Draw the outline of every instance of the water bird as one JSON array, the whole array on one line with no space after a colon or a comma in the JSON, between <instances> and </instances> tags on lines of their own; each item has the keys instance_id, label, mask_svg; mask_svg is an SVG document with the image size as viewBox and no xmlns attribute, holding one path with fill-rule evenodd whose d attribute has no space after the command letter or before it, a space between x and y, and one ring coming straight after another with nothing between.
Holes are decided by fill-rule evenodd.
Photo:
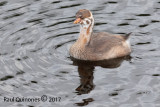
<instances>
[{"instance_id":1,"label":"water bird","mask_svg":"<svg viewBox=\"0 0 160 107\"><path fill-rule=\"evenodd\" d=\"M80 9L76 14L76 19L74 22L74 24L80 24L80 30L79 37L76 41L70 48L69 52L70 56L76 59L84 60L97 61L102 60L106 60L114 58L122 57L130 54L131 52L130 44L129 41L129 37L131 33L125 35L111 34L107 32L102 32L94 33L93 31L94 23L94 19L92 14L91 11L90 11L86 9Z\"/></svg>"}]
</instances>

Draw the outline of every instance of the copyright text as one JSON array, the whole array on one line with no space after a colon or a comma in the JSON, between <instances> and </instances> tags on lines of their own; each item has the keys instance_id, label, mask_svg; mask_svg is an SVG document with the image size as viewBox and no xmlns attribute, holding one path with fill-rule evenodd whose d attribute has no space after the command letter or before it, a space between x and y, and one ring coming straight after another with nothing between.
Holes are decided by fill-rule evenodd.
<instances>
[{"instance_id":1,"label":"copyright text","mask_svg":"<svg viewBox=\"0 0 160 107\"><path fill-rule=\"evenodd\" d=\"M42 97L30 97L32 98L28 97L4 97L3 100L5 102L60 102L61 101L61 97L52 97L45 95L40 96Z\"/></svg>"}]
</instances>

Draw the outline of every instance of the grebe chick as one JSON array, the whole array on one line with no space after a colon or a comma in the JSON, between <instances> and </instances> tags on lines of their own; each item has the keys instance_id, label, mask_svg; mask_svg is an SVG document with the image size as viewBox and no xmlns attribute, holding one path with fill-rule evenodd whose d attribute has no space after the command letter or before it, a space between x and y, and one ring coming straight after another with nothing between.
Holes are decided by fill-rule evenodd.
<instances>
[{"instance_id":1,"label":"grebe chick","mask_svg":"<svg viewBox=\"0 0 160 107\"><path fill-rule=\"evenodd\" d=\"M80 32L79 37L76 42L72 45L69 51L71 57L82 60L89 60L93 61L104 60L121 57L128 55L131 53L131 50L129 42L129 35L131 34L124 35L126 36L112 34L105 32L93 33L94 19L92 13L88 10L84 9L80 9L76 14L76 19L74 22L74 24L80 24Z\"/></svg>"}]
</instances>

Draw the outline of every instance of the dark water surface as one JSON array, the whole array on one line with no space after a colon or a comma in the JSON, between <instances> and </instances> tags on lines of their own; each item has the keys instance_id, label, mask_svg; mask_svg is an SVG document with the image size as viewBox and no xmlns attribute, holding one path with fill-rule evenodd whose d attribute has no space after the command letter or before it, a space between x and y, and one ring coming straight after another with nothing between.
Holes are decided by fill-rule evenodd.
<instances>
[{"instance_id":1,"label":"dark water surface","mask_svg":"<svg viewBox=\"0 0 160 107\"><path fill-rule=\"evenodd\" d=\"M64 1L54 0L0 0L0 107L72 107L76 106L97 107L160 107L160 0L76 0L62 0ZM133 51L131 55L132 59L117 59L112 61L101 63L108 64L103 66L98 63L79 63L72 61L69 57L68 51L71 44L73 44L78 36L79 26L72 24L75 18L75 14L78 10L84 8L88 9L92 11L95 19L95 24L94 31L98 32L103 31L120 34L125 34L130 32L134 32L130 38ZM55 102L44 101L35 102L29 101L23 101L19 102L13 101L4 101L4 98L11 98L15 97L26 98L41 98L42 95L46 95L47 98L52 97Z\"/></svg>"}]
</instances>

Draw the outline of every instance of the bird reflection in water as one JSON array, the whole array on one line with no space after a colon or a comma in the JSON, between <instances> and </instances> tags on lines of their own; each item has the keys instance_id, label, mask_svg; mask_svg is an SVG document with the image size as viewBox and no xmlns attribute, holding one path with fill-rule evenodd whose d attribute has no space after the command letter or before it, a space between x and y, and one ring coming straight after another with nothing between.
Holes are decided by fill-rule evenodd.
<instances>
[{"instance_id":1,"label":"bird reflection in water","mask_svg":"<svg viewBox=\"0 0 160 107\"><path fill-rule=\"evenodd\" d=\"M79 60L72 58L70 59L73 61L73 65L79 66L78 67L78 71L80 78L80 85L75 89L77 94L78 95L87 94L93 90L95 86L93 82L94 76L93 77L94 70L96 66L100 66L104 68L115 68L119 67L124 60L130 60L131 58L131 56L129 55L124 57L111 59L110 60L96 61L87 61ZM91 100L85 99L83 99L83 102L79 103L75 103L80 106L88 105L88 103L94 101L92 98L88 98Z\"/></svg>"}]
</instances>

